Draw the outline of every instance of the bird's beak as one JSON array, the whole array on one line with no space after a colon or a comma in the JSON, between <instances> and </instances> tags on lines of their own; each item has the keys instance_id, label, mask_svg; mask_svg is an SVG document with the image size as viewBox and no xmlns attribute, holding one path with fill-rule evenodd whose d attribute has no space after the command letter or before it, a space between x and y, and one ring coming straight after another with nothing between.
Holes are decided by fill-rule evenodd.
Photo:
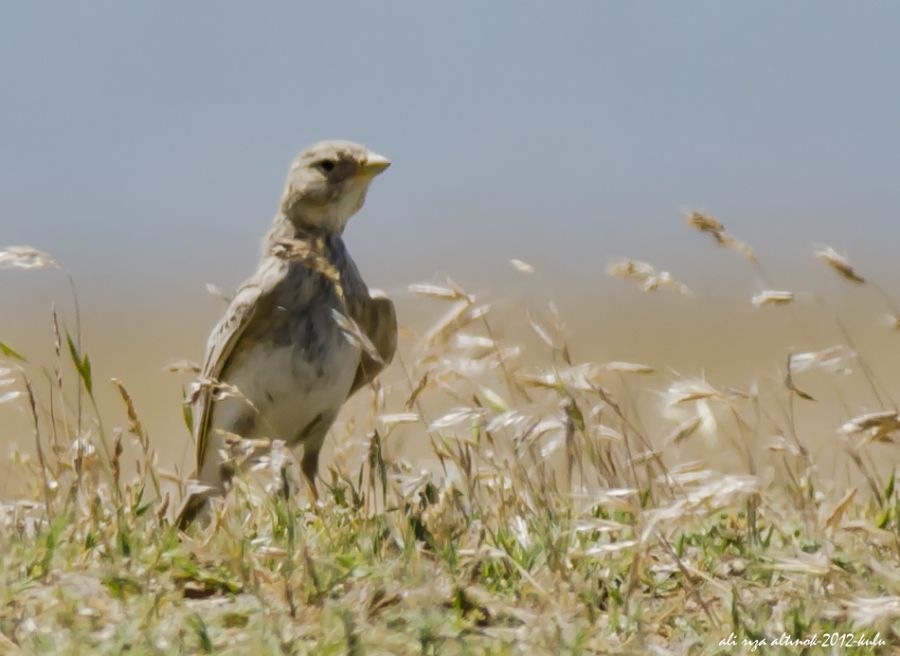
<instances>
[{"instance_id":1,"label":"bird's beak","mask_svg":"<svg viewBox=\"0 0 900 656\"><path fill-rule=\"evenodd\" d=\"M367 157L366 160L361 169L361 174L368 176L374 176L379 174L388 168L391 164L390 160L381 155L370 152Z\"/></svg>"}]
</instances>

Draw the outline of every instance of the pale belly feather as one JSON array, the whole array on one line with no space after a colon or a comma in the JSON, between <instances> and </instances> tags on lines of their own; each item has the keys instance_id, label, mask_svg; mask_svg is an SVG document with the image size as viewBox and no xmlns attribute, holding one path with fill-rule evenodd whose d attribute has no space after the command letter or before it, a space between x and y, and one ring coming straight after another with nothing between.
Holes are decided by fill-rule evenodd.
<instances>
[{"instance_id":1,"label":"pale belly feather","mask_svg":"<svg viewBox=\"0 0 900 656\"><path fill-rule=\"evenodd\" d=\"M293 345L275 346L270 342L258 344L242 353L240 358L230 366L226 381L237 388L243 398L226 399L216 403L211 420L211 428L218 428L247 437L262 437L284 440L293 446L299 432L321 416L327 417L337 413L348 394L354 378L360 351L340 336L339 340L333 340L326 357L311 361L306 350Z\"/></svg>"}]
</instances>

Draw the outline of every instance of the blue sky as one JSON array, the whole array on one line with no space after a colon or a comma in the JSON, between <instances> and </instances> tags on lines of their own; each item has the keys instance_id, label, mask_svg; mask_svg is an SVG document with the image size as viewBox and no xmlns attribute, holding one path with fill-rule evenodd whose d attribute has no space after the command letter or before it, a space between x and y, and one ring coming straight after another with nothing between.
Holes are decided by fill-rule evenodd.
<instances>
[{"instance_id":1,"label":"blue sky","mask_svg":"<svg viewBox=\"0 0 900 656\"><path fill-rule=\"evenodd\" d=\"M122 283L164 286L181 279L177 293L196 294L209 279L228 288L250 273L292 156L310 142L331 136L358 140L391 157L396 165L377 183L364 210L350 225L347 237L363 268L388 285L468 269L467 257L485 266L515 255L566 276L600 274L607 259L621 254L661 261L673 269L703 265L678 211L696 206L716 213L732 231L775 259L807 258L813 241L830 241L869 261L891 263L900 229L897 173L900 169L898 4L883 2L449 2L175 2L125 3L117 1L5 3L0 10L0 244L27 243L57 254L86 287Z\"/></svg>"}]
</instances>

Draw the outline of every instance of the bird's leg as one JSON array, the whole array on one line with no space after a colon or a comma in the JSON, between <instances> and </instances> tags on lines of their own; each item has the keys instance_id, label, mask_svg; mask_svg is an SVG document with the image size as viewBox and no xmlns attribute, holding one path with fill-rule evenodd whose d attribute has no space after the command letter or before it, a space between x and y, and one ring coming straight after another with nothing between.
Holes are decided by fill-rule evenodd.
<instances>
[{"instance_id":1,"label":"bird's leg","mask_svg":"<svg viewBox=\"0 0 900 656\"><path fill-rule=\"evenodd\" d=\"M196 481L207 489L191 493L185 500L176 520L178 527L183 530L191 523L198 520L202 523L208 523L211 513L211 499L225 496L237 471L242 468L241 464L235 457L233 446L221 431L211 428L207 434L207 443L203 461L200 465L196 474ZM255 413L246 412L234 420L234 427L242 435L249 435L254 428Z\"/></svg>"},{"instance_id":2,"label":"bird's leg","mask_svg":"<svg viewBox=\"0 0 900 656\"><path fill-rule=\"evenodd\" d=\"M281 493L283 497L286 501L290 499L291 493L291 487L289 482L288 473L288 467L284 466L280 469L281 481Z\"/></svg>"},{"instance_id":3,"label":"bird's leg","mask_svg":"<svg viewBox=\"0 0 900 656\"><path fill-rule=\"evenodd\" d=\"M191 494L183 502L174 522L175 526L180 530L186 530L189 525L196 520L200 520L204 525L208 522L210 515L210 499L209 495L203 494Z\"/></svg>"},{"instance_id":4,"label":"bird's leg","mask_svg":"<svg viewBox=\"0 0 900 656\"><path fill-rule=\"evenodd\" d=\"M318 494L315 479L317 472L320 449L307 448L304 452L301 462L301 470L308 485L314 502L318 502Z\"/></svg>"},{"instance_id":5,"label":"bird's leg","mask_svg":"<svg viewBox=\"0 0 900 656\"><path fill-rule=\"evenodd\" d=\"M301 470L309 488L313 501L318 502L318 493L315 481L317 473L319 457L324 435L334 418L333 414L318 413L311 421L298 431L291 445L303 445L303 456L300 463Z\"/></svg>"},{"instance_id":6,"label":"bird's leg","mask_svg":"<svg viewBox=\"0 0 900 656\"><path fill-rule=\"evenodd\" d=\"M199 492L191 493L184 501L176 519L176 524L180 530L185 530L190 523L199 520L201 524L207 524L211 518L211 499L225 495L236 472L236 467L232 460L221 461L218 457L215 461L211 458L208 466L201 470L198 481L209 488Z\"/></svg>"}]
</instances>

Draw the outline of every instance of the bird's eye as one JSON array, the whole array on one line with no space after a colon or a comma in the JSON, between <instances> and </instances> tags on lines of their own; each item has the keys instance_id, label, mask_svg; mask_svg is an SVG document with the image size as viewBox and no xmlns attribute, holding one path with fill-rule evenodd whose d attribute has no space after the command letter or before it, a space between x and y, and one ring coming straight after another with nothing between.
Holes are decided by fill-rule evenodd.
<instances>
[{"instance_id":1,"label":"bird's eye","mask_svg":"<svg viewBox=\"0 0 900 656\"><path fill-rule=\"evenodd\" d=\"M323 170L327 172L331 171L335 168L336 164L334 160L326 159L319 162L319 167Z\"/></svg>"}]
</instances>

